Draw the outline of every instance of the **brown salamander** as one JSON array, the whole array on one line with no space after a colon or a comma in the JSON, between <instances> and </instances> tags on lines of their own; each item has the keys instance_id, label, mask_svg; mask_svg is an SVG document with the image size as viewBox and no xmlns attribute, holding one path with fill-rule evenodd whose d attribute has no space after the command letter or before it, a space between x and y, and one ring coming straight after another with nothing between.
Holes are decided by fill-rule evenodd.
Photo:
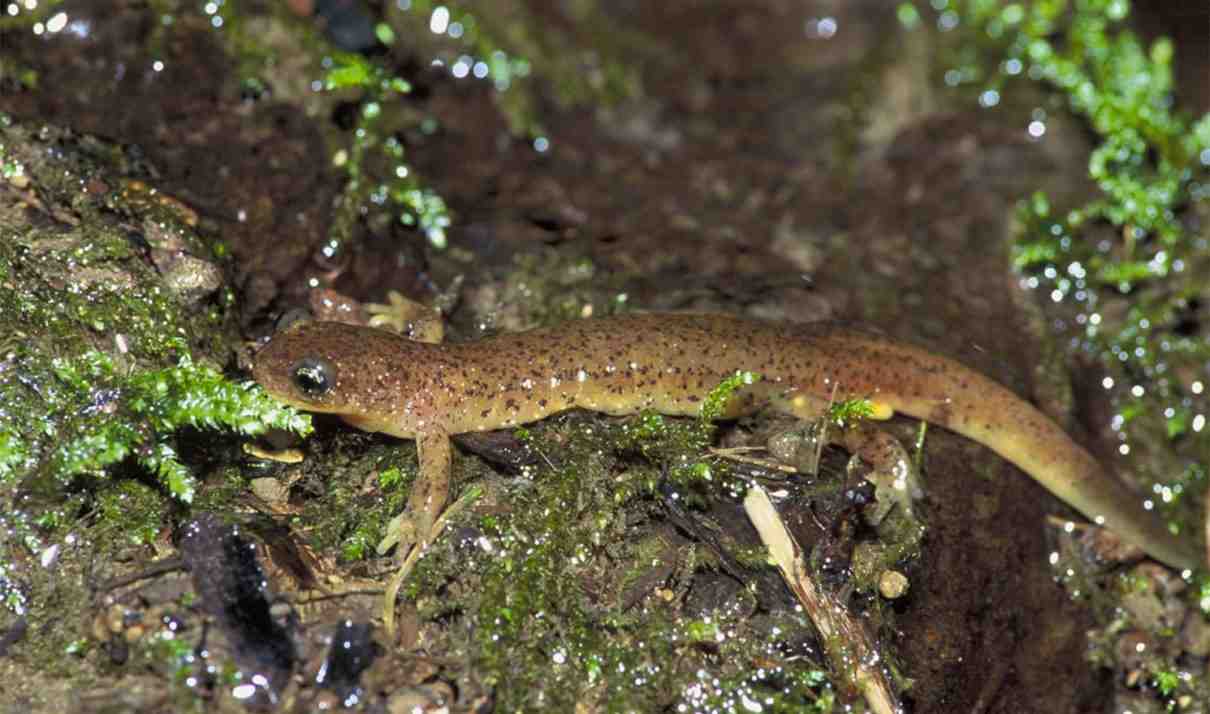
<instances>
[{"instance_id":1,"label":"brown salamander","mask_svg":"<svg viewBox=\"0 0 1210 714\"><path fill-rule=\"evenodd\" d=\"M255 356L254 377L270 394L301 409L339 415L353 427L418 440L422 473L408 507L422 536L447 500L450 464L450 435L512 427L576 407L620 416L648 409L671 415L698 415L704 395L735 371L752 371L763 378L736 391L724 409L724 419L767 408L805 418L818 418L832 400L869 399L877 419L899 412L950 429L992 449L1091 520L1106 527L1168 565L1193 569L1201 563L1195 538L1172 535L1154 513L1048 417L998 383L957 362L901 342L833 323L778 325L719 315L649 313L578 321L466 343L426 344L376 329L329 322L303 323L276 336Z\"/></svg>"}]
</instances>

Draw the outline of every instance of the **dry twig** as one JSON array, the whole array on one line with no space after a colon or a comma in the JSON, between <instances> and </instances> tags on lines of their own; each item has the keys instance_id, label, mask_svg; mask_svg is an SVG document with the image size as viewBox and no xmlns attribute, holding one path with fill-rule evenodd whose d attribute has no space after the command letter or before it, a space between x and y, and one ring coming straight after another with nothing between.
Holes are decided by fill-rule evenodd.
<instances>
[{"instance_id":1,"label":"dry twig","mask_svg":"<svg viewBox=\"0 0 1210 714\"><path fill-rule=\"evenodd\" d=\"M871 710L877 714L901 714L904 710L896 700L884 671L879 665L881 658L864 626L851 616L844 604L817 586L810 578L800 546L795 542L764 490L753 484L744 500L745 510L790 589L796 596L816 628L836 675L842 677L862 694Z\"/></svg>"}]
</instances>

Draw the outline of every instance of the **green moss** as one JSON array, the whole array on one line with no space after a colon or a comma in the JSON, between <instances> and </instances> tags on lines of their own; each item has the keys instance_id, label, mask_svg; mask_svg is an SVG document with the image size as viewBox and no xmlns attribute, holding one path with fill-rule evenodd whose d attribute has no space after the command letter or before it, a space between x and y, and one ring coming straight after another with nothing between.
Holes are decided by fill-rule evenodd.
<instances>
[{"instance_id":1,"label":"green moss","mask_svg":"<svg viewBox=\"0 0 1210 714\"><path fill-rule=\"evenodd\" d=\"M1154 684L1161 695L1167 697L1173 695L1178 689L1180 685L1181 677L1180 673L1175 670L1164 670L1154 674L1153 680Z\"/></svg>"},{"instance_id":2,"label":"green moss","mask_svg":"<svg viewBox=\"0 0 1210 714\"><path fill-rule=\"evenodd\" d=\"M302 486L310 492L297 519L298 530L307 534L308 544L318 552L337 552L343 562L353 562L377 556L375 548L382 539L388 522L403 509L416 474L416 452L413 444L393 442L374 444L368 449L359 435L352 434L338 440L334 446L335 452L324 459L309 459L302 464L303 473Z\"/></svg>"},{"instance_id":3,"label":"green moss","mask_svg":"<svg viewBox=\"0 0 1210 714\"><path fill-rule=\"evenodd\" d=\"M164 527L170 510L159 492L140 481L125 479L111 484L99 490L96 499L96 516L103 526L96 534L126 545L145 545L153 543L157 536Z\"/></svg>"},{"instance_id":4,"label":"green moss","mask_svg":"<svg viewBox=\"0 0 1210 714\"><path fill-rule=\"evenodd\" d=\"M829 407L826 417L834 424L841 427L852 425L870 418L874 415L873 404L867 399L852 399L834 403Z\"/></svg>"},{"instance_id":5,"label":"green moss","mask_svg":"<svg viewBox=\"0 0 1210 714\"><path fill-rule=\"evenodd\" d=\"M49 491L68 486L80 475L104 476L107 468L130 458L158 477L169 493L186 502L192 499L196 480L178 460L171 441L181 428L227 428L251 436L272 428L303 432L309 429L309 418L272 401L253 383L232 383L212 368L194 364L186 353L176 366L121 374L109 354L87 348L74 355L49 357L35 350L24 349L7 353L8 370L0 378L0 391L9 406L0 416L0 483L20 482ZM122 313L110 313L110 318L121 323Z\"/></svg>"},{"instance_id":6,"label":"green moss","mask_svg":"<svg viewBox=\"0 0 1210 714\"><path fill-rule=\"evenodd\" d=\"M745 386L750 386L761 380L761 376L753 372L747 371L741 371L726 378L708 393L702 404L699 420L706 422L712 422L727 413L727 407L735 393Z\"/></svg>"},{"instance_id":7,"label":"green moss","mask_svg":"<svg viewBox=\"0 0 1210 714\"><path fill-rule=\"evenodd\" d=\"M940 3L942 20L949 16L973 29L959 55L956 76L979 91L1000 90L1022 77L1043 81L1065 95L1069 110L1086 119L1101 141L1089 158L1089 174L1103 192L1103 197L1056 220L1050 214L1049 200L1040 194L1022 206L1041 230L1026 230L1015 256L1023 269L1041 268L1063 255L1064 261L1082 261L1093 283L1129 291L1134 284L1163 277L1193 247L1178 219L1177 210L1203 189L1196 179L1210 168L1210 114L1195 121L1172 110L1174 44L1164 37L1145 47L1132 31L1120 27L1130 11L1126 0L1037 0L1022 3L987 0L957 0ZM1123 229L1126 252L1099 250L1094 241L1074 239L1073 233L1102 220Z\"/></svg>"},{"instance_id":8,"label":"green moss","mask_svg":"<svg viewBox=\"0 0 1210 714\"><path fill-rule=\"evenodd\" d=\"M351 239L365 207L382 205L388 201L398 212L398 220L406 226L418 228L433 247L446 248L446 230L452 222L443 198L420 183L415 172L405 161L403 145L393 134L395 127L385 123L384 111L398 108L399 97L412 91L410 84L381 65L360 55L334 51L323 83L328 92L355 89L360 95L360 110L349 148L337 152L337 164L347 173L347 179L330 232L333 252Z\"/></svg>"},{"instance_id":9,"label":"green moss","mask_svg":"<svg viewBox=\"0 0 1210 714\"><path fill-rule=\"evenodd\" d=\"M1064 231L1046 231L1026 236L1016 256L1021 267L1031 268L1057 254L1094 261L1092 273L1112 287L1160 277L1189 246L1175 211L1201 189L1195 180L1210 167L1210 114L1195 121L1172 110L1172 41L1162 37L1146 48L1133 32L1120 27L1130 11L1126 0L1034 0L1030 2L1001 2L993 0L956 0L933 5L943 8L940 20L949 16L973 29L959 55L956 76L980 92L998 91L1022 77L1043 81L1065 96L1069 110L1086 119L1101 141L1089 158L1089 174L1105 196L1068 214L1067 227L1078 229L1091 222L1104 221L1129 230L1125 239L1135 250L1112 259ZM1041 196L1025 205L1037 218L1049 218L1048 202ZM1100 272L1111 264L1118 266L1110 273Z\"/></svg>"}]
</instances>

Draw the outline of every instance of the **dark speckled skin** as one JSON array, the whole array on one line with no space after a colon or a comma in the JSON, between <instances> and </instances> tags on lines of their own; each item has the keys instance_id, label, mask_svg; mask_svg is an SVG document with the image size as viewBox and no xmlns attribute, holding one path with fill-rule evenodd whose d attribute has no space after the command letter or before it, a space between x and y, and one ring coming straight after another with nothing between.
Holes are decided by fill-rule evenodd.
<instances>
[{"instance_id":1,"label":"dark speckled skin","mask_svg":"<svg viewBox=\"0 0 1210 714\"><path fill-rule=\"evenodd\" d=\"M406 438L497 429L536 420L574 406L617 415L651 409L670 415L697 415L704 395L738 369L760 374L764 381L738 392L727 408L730 417L766 406L803 417L815 417L830 400L869 398L883 417L896 411L946 427L993 449L1092 520L1101 522L1163 562L1186 569L1200 564L1194 541L1172 536L1150 512L1051 420L1004 387L958 363L907 344L832 323L785 326L717 315L651 313L580 321L468 343L422 344L379 330L336 323L304 323L277 336L255 357L254 378L276 397L303 409L338 414L354 426ZM308 399L291 382L293 366L306 357L323 357L334 367L335 389L323 400Z\"/></svg>"}]
</instances>

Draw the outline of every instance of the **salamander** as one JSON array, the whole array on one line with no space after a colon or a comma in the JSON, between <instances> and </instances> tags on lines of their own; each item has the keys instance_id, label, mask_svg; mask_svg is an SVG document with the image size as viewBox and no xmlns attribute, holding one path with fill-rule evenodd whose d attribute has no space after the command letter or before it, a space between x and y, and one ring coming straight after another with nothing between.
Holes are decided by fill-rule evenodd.
<instances>
[{"instance_id":1,"label":"salamander","mask_svg":"<svg viewBox=\"0 0 1210 714\"><path fill-rule=\"evenodd\" d=\"M834 400L869 399L874 419L900 413L952 430L993 450L1092 521L1106 527L1169 566L1190 570L1202 564L1195 538L1173 535L1155 514L1047 416L1002 385L952 359L857 328L831 323L775 324L722 315L649 313L569 321L560 325L462 343L428 344L377 329L334 322L301 323L276 335L254 357L253 378L279 400L305 410L335 414L359 429L417 440L421 472L407 508L421 539L445 503L448 492L452 435L513 427L576 407L619 416L650 409L667 415L699 415L704 395L736 371L754 372L760 379L733 392L719 417L733 418L765 408L807 419L818 418Z\"/></svg>"}]
</instances>

